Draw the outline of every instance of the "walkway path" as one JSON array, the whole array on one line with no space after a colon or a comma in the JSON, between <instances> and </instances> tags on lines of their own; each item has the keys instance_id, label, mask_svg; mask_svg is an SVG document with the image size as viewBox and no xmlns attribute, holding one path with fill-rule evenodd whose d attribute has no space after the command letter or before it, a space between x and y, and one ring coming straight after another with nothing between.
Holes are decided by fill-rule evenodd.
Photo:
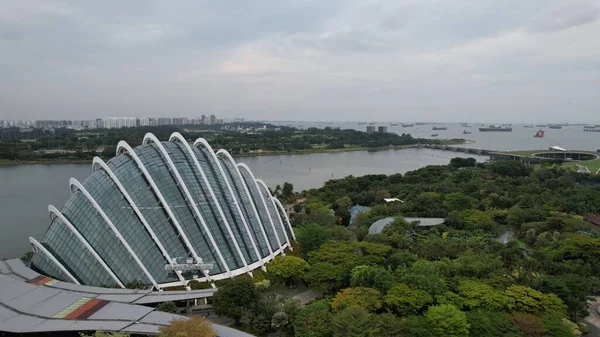
<instances>
[{"instance_id":1,"label":"walkway path","mask_svg":"<svg viewBox=\"0 0 600 337\"><path fill-rule=\"evenodd\" d=\"M587 336L592 337L600 337L600 296L596 296L591 303L589 309L590 315L583 320L587 325L589 329L589 332Z\"/></svg>"}]
</instances>

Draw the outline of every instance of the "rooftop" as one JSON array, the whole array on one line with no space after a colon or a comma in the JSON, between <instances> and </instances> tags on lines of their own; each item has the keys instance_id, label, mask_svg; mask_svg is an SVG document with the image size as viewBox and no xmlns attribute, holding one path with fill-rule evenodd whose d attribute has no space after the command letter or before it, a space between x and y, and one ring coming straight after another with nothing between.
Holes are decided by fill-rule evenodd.
<instances>
[{"instance_id":1,"label":"rooftop","mask_svg":"<svg viewBox=\"0 0 600 337\"><path fill-rule=\"evenodd\" d=\"M0 261L0 331L15 333L23 333L65 331L91 331L98 330L145 334L157 334L160 327L167 326L173 319L186 319L188 317L156 311L152 308L136 304L201 298L211 296L217 290L213 289L189 291L155 292L144 290L116 289L82 286L60 281L41 275L25 266L20 259ZM251 337L252 335L230 328L214 324L218 337Z\"/></svg>"}]
</instances>

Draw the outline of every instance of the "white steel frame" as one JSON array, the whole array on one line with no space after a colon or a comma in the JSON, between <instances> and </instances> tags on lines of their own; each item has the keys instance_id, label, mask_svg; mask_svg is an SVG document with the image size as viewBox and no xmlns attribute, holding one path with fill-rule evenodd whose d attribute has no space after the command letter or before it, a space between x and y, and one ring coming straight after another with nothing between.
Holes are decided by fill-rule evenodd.
<instances>
[{"instance_id":1,"label":"white steel frame","mask_svg":"<svg viewBox=\"0 0 600 337\"><path fill-rule=\"evenodd\" d=\"M170 169L184 193L184 197L192 208L197 217L200 221L202 226L206 232L210 241L227 273L230 273L231 271L224 258L205 221L196 205L194 200L188 188L170 157L158 139L152 134L149 133L144 136L143 144L147 144L151 141L153 141L159 150Z\"/></svg>"},{"instance_id":2,"label":"white steel frame","mask_svg":"<svg viewBox=\"0 0 600 337\"><path fill-rule=\"evenodd\" d=\"M93 157L93 172L101 168L105 172L106 172L115 184L119 190L128 202L130 206L134 211L137 216L165 258L171 266L174 266L172 259L164 247L162 243L148 223L135 203L129 194L114 173L102 159L98 157ZM186 282L179 272L174 272L182 282Z\"/></svg>"},{"instance_id":3,"label":"white steel frame","mask_svg":"<svg viewBox=\"0 0 600 337\"><path fill-rule=\"evenodd\" d=\"M158 284L150 273L130 246L127 241L113 223L101 207L82 184L74 178L70 178L69 182L72 195L78 190L85 196L104 220L109 227L128 252L144 273L146 276L155 287L158 288Z\"/></svg>"},{"instance_id":4,"label":"white steel frame","mask_svg":"<svg viewBox=\"0 0 600 337\"><path fill-rule=\"evenodd\" d=\"M81 242L108 273L113 279L121 288L125 288L125 286L106 264L101 257L97 254L93 248L89 243L70 222L70 221L66 219L62 213L52 205L48 205L48 210L53 221L52 215L59 218L63 224L65 224L71 231Z\"/></svg>"},{"instance_id":5,"label":"white steel frame","mask_svg":"<svg viewBox=\"0 0 600 337\"><path fill-rule=\"evenodd\" d=\"M80 285L80 282L61 264L45 247L32 237L29 237L29 241L32 246L34 252L40 251L45 255L74 283Z\"/></svg>"},{"instance_id":6,"label":"white steel frame","mask_svg":"<svg viewBox=\"0 0 600 337\"><path fill-rule=\"evenodd\" d=\"M265 230L264 225L257 210L256 206L253 201L254 200L248 187L241 173L237 164L230 154L226 150L222 149L217 151L216 155L224 157L223 161L224 160L229 160L232 166L240 181L253 210L256 218L258 222L265 241L270 254L271 259L274 259L273 249L270 242Z\"/></svg>"},{"instance_id":7,"label":"white steel frame","mask_svg":"<svg viewBox=\"0 0 600 337\"><path fill-rule=\"evenodd\" d=\"M117 154L121 153L125 150L130 155L138 167L142 172L146 179L150 184L155 194L158 198L160 202L163 206L173 224L176 228L179 234L184 241L185 244L197 263L203 263L203 261L196 252L176 218L150 174L145 167L133 149L124 141L120 141L117 146ZM208 277L207 273L203 271L204 275Z\"/></svg>"},{"instance_id":8,"label":"white steel frame","mask_svg":"<svg viewBox=\"0 0 600 337\"><path fill-rule=\"evenodd\" d=\"M283 205L280 201L280 200L274 197L272 197L273 202L275 202L278 207L283 214L287 223L289 229L292 236L293 240L296 240L295 234L287 213L284 206Z\"/></svg>"},{"instance_id":9,"label":"white steel frame","mask_svg":"<svg viewBox=\"0 0 600 337\"><path fill-rule=\"evenodd\" d=\"M196 168L200 174L217 209L219 215L226 227L227 231L231 238L235 248L248 273L251 273L246 260L234 235L230 225L223 211L219 201L214 192L207 178L205 173L188 143L182 135L178 133L173 133L170 137L169 141L177 140L184 145L188 154L192 159ZM153 135L151 136L155 138L151 140L159 143L161 142Z\"/></svg>"},{"instance_id":10,"label":"white steel frame","mask_svg":"<svg viewBox=\"0 0 600 337\"><path fill-rule=\"evenodd\" d=\"M248 166L243 163L237 163L227 151L222 149L215 152L205 139L199 138L192 145L202 150L200 146L207 150L215 161L216 168L223 178L236 210L229 208L233 212L237 212L249 237L254 251L259 259L249 265L241 251L240 246L224 213L223 208L193 150L190 145L181 134L174 132L169 139L170 142L182 142L206 186L240 258L245 266L231 270L226 262L190 192L168 153L159 140L151 132L145 135L143 144L154 143L174 176L184 195L207 234L208 238L226 272L210 275L206 270L202 270L204 277L196 279L202 282L211 282L247 273L259 267L265 269L265 264L280 254L285 255L284 249L291 246L290 239L285 227L284 217L292 237L295 241L295 235L285 209L279 200L272 196L266 184L261 180L256 178ZM197 263L203 263L203 260L197 253L151 175L133 149L124 141L119 141L116 154L127 153L137 166L167 214L169 220L176 229L186 247ZM78 189L90 202L154 286L159 289L172 286L186 285L188 281L180 273L176 273L180 281L158 284L119 231L100 206L80 182L71 177L70 182L71 193L75 193ZM125 188L107 164L96 156L93 160L93 172L101 168L108 175L126 200L169 264L173 265L172 258L143 215ZM53 206L49 205L48 210L52 219L58 217L80 241L121 289L125 286L89 243L65 216ZM256 233L250 226L237 195L239 191L247 196L270 254L263 258L254 237ZM250 183L256 188L279 247L274 249L265 230L265 225L258 211L258 205L250 190ZM30 244L44 254L75 283L80 284L77 280L46 248L33 238L30 238ZM242 186L236 186L237 192L231 185L235 183L226 173L221 160L230 162L232 166L230 173L239 179ZM274 223L278 220L287 242L282 242ZM270 200L277 214L277 220L272 216L265 198ZM243 167L252 181L246 181L241 171Z\"/></svg>"},{"instance_id":11,"label":"white steel frame","mask_svg":"<svg viewBox=\"0 0 600 337\"><path fill-rule=\"evenodd\" d=\"M224 170L221 165L219 160L209 143L204 138L199 138L192 144L196 147L202 144L211 155L226 185L237 211L251 242L251 244L259 261L263 260L245 218L240 207L240 206ZM209 184L201 167L197 159L189 145L179 133L175 133L170 137L177 137L185 143L187 148L192 156L208 186L209 186L209 191L214 195L213 191ZM217 202L220 214L222 210L219 204Z\"/></svg>"},{"instance_id":12,"label":"white steel frame","mask_svg":"<svg viewBox=\"0 0 600 337\"><path fill-rule=\"evenodd\" d=\"M263 187L265 191L268 196L268 198L271 203L276 214L283 233L287 243L291 250L291 245L285 228L285 224L284 224L280 214L279 213L278 209L273 200L273 197L268 187L265 182L260 179L256 179L256 182Z\"/></svg>"},{"instance_id":13,"label":"white steel frame","mask_svg":"<svg viewBox=\"0 0 600 337\"><path fill-rule=\"evenodd\" d=\"M272 227L276 239L279 247L283 245L280 239L268 208L264 197L256 180L256 179L253 174L249 167L244 163L239 163L236 165L240 168L243 168L249 175L251 179L254 183L257 190L263 205L265 208L267 215ZM282 249L282 254L285 255L285 254Z\"/></svg>"}]
</instances>

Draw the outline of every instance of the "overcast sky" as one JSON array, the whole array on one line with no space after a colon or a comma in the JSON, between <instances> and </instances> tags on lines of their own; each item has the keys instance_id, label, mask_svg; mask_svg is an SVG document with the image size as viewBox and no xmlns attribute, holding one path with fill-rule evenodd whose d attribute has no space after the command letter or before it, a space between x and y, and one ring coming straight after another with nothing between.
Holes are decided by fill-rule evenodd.
<instances>
[{"instance_id":1,"label":"overcast sky","mask_svg":"<svg viewBox=\"0 0 600 337\"><path fill-rule=\"evenodd\" d=\"M214 113L223 117L270 120L492 121L558 121L600 123L600 0L306 0L230 1L38 0L0 0L0 119L86 119L109 116L193 116Z\"/></svg>"}]
</instances>

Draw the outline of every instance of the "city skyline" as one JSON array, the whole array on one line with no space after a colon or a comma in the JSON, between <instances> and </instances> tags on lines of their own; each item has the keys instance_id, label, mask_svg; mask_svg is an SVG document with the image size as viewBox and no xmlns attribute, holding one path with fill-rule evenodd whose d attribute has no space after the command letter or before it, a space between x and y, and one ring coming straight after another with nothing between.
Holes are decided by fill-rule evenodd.
<instances>
[{"instance_id":1,"label":"city skyline","mask_svg":"<svg viewBox=\"0 0 600 337\"><path fill-rule=\"evenodd\" d=\"M300 2L270 0L259 3L222 2L205 4L191 1L174 5L168 2L75 1L49 2L38 0L4 2L0 7L0 119L42 119L55 118L78 120L112 115L159 117L169 110L180 116L192 117L201 110L227 117L237 116L250 120L320 120L335 121L358 120L405 121L518 121L528 123L544 120L596 123L599 115L598 81L600 77L600 5L597 0L465 1L437 1L389 0L348 2L336 0Z\"/></svg>"}]
</instances>

